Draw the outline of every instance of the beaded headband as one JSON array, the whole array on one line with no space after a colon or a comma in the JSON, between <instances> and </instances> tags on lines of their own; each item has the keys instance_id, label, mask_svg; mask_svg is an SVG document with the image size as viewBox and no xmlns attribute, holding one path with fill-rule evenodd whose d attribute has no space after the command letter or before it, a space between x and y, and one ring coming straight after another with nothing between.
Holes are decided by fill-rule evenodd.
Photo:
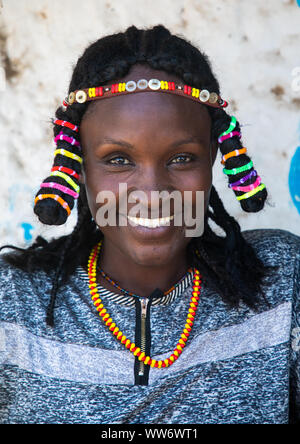
<instances>
[{"instance_id":1,"label":"beaded headband","mask_svg":"<svg viewBox=\"0 0 300 444\"><path fill-rule=\"evenodd\" d=\"M77 103L81 104L89 101L93 101L99 99L109 98L115 96L141 92L151 92L156 91L175 94L215 108L224 108L228 106L228 103L221 98L217 93L209 91L205 89L201 90L200 89L183 84L175 84L175 82L155 79L145 80L147 79L141 79L137 81L131 80L127 82L120 82L115 84L97 87L93 87L84 89L77 90L70 92L68 97L62 102L65 107L71 106L73 103Z\"/></svg>"}]
</instances>

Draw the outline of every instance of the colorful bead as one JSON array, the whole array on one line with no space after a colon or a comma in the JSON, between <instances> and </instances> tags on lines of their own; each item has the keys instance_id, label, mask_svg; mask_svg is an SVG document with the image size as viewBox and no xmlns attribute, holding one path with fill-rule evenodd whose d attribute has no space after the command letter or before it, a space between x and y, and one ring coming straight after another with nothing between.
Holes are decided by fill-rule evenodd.
<instances>
[{"instance_id":1,"label":"colorful bead","mask_svg":"<svg viewBox=\"0 0 300 444\"><path fill-rule=\"evenodd\" d=\"M58 125L63 127L67 127L75 132L78 132L78 126L75 125L67 121L58 119L55 119L53 122L53 124Z\"/></svg>"},{"instance_id":2,"label":"colorful bead","mask_svg":"<svg viewBox=\"0 0 300 444\"><path fill-rule=\"evenodd\" d=\"M247 186L242 186L244 187L238 186L233 186L232 189L236 191L248 192L253 190L260 185L261 181L261 179L259 175L254 183Z\"/></svg>"},{"instance_id":3,"label":"colorful bead","mask_svg":"<svg viewBox=\"0 0 300 444\"><path fill-rule=\"evenodd\" d=\"M233 131L236 126L236 124L237 122L235 117L233 116L231 116L231 121L227 130L223 132L219 135L219 139L220 138L226 135L227 135L231 132Z\"/></svg>"},{"instance_id":4,"label":"colorful bead","mask_svg":"<svg viewBox=\"0 0 300 444\"><path fill-rule=\"evenodd\" d=\"M128 92L132 92L136 90L137 86L136 82L134 81L130 81L126 83L126 87L125 88Z\"/></svg>"},{"instance_id":5,"label":"colorful bead","mask_svg":"<svg viewBox=\"0 0 300 444\"><path fill-rule=\"evenodd\" d=\"M150 79L148 83L148 87L153 90L159 90L161 86L161 82L157 79Z\"/></svg>"},{"instance_id":6,"label":"colorful bead","mask_svg":"<svg viewBox=\"0 0 300 444\"><path fill-rule=\"evenodd\" d=\"M236 186L240 185L244 183L249 179L254 176L257 176L257 172L256 170L252 170L250 173L243 177L239 180L233 183L230 183L229 182L228 187L233 188L235 186Z\"/></svg>"},{"instance_id":7,"label":"colorful bead","mask_svg":"<svg viewBox=\"0 0 300 444\"><path fill-rule=\"evenodd\" d=\"M56 151L55 149L54 155L60 154L70 158L77 161L81 164L82 164L83 160L80 156L76 155L73 153L63 149L57 149Z\"/></svg>"},{"instance_id":8,"label":"colorful bead","mask_svg":"<svg viewBox=\"0 0 300 444\"><path fill-rule=\"evenodd\" d=\"M52 172L51 172L50 176L55 176L60 177L66 181L69 185L71 185L74 190L78 193L80 190L80 186L75 183L68 175L59 171L54 171Z\"/></svg>"},{"instance_id":9,"label":"colorful bead","mask_svg":"<svg viewBox=\"0 0 300 444\"><path fill-rule=\"evenodd\" d=\"M231 132L223 136L220 136L218 139L218 143L220 144L224 142L224 141L228 139L236 136L240 138L241 138L241 133L237 131L232 131L234 132Z\"/></svg>"},{"instance_id":10,"label":"colorful bead","mask_svg":"<svg viewBox=\"0 0 300 444\"><path fill-rule=\"evenodd\" d=\"M253 164L252 159L250 162L243 166L236 168L231 169L227 169L223 168L224 175L225 174L230 175L234 175L239 174L239 173L247 170L253 167Z\"/></svg>"},{"instance_id":11,"label":"colorful bead","mask_svg":"<svg viewBox=\"0 0 300 444\"><path fill-rule=\"evenodd\" d=\"M145 79L140 79L137 83L137 87L141 90L143 90L147 88L148 86L148 81Z\"/></svg>"},{"instance_id":12,"label":"colorful bead","mask_svg":"<svg viewBox=\"0 0 300 444\"><path fill-rule=\"evenodd\" d=\"M187 318L184 329L176 346L169 358L157 361L149 356L145 356L144 352L132 342L122 333L113 321L101 303L98 307L95 301L95 297L97 302L102 302L98 295L97 285L94 279L97 267L97 259L99 255L102 244L101 240L92 250L88 262L89 285L92 300L103 321L119 342L135 356L146 365L149 365L153 368L165 368L173 364L177 360L186 344L193 324L194 318L196 314L197 306L195 303L199 300L199 295L200 291L192 291L195 296L190 299L190 303ZM201 282L201 276L198 270L194 269L194 275L193 279L197 282L197 288L199 288L199 282Z\"/></svg>"},{"instance_id":13,"label":"colorful bead","mask_svg":"<svg viewBox=\"0 0 300 444\"><path fill-rule=\"evenodd\" d=\"M64 193L69 195L76 199L79 197L79 194L68 188L60 184L53 182L45 182L40 185L41 189L45 187L57 189L63 192Z\"/></svg>"},{"instance_id":14,"label":"colorful bead","mask_svg":"<svg viewBox=\"0 0 300 444\"><path fill-rule=\"evenodd\" d=\"M241 149L237 149L226 154L222 156L221 164L223 164L224 165L226 160L232 157L239 156L237 155L245 154L247 151L246 147Z\"/></svg>"},{"instance_id":15,"label":"colorful bead","mask_svg":"<svg viewBox=\"0 0 300 444\"><path fill-rule=\"evenodd\" d=\"M236 196L237 198L237 200L241 200L246 199L254 195L265 188L265 184L262 184L253 190L240 196Z\"/></svg>"},{"instance_id":16,"label":"colorful bead","mask_svg":"<svg viewBox=\"0 0 300 444\"><path fill-rule=\"evenodd\" d=\"M209 91L204 89L204 90L201 91L199 95L199 98L201 102L207 102L209 99L210 95Z\"/></svg>"},{"instance_id":17,"label":"colorful bead","mask_svg":"<svg viewBox=\"0 0 300 444\"><path fill-rule=\"evenodd\" d=\"M78 92L77 90L75 97L76 97L76 101L81 104L86 102L87 99L87 95L85 91L81 90L79 90Z\"/></svg>"},{"instance_id":18,"label":"colorful bead","mask_svg":"<svg viewBox=\"0 0 300 444\"><path fill-rule=\"evenodd\" d=\"M53 168L52 166L51 172L58 171L64 172L69 175L74 177L75 178L79 180L79 174L75 171L66 167L60 166L54 166Z\"/></svg>"},{"instance_id":19,"label":"colorful bead","mask_svg":"<svg viewBox=\"0 0 300 444\"><path fill-rule=\"evenodd\" d=\"M56 144L58 140L63 140L71 144L71 145L76 146L80 148L80 144L77 140L72 137L70 137L66 135L61 131L54 139L54 141Z\"/></svg>"},{"instance_id":20,"label":"colorful bead","mask_svg":"<svg viewBox=\"0 0 300 444\"><path fill-rule=\"evenodd\" d=\"M35 204L40 200L51 198L59 202L63 208L67 211L68 215L72 214L69 206L67 202L63 200L60 196L53 194L41 194L36 197L34 203Z\"/></svg>"}]
</instances>

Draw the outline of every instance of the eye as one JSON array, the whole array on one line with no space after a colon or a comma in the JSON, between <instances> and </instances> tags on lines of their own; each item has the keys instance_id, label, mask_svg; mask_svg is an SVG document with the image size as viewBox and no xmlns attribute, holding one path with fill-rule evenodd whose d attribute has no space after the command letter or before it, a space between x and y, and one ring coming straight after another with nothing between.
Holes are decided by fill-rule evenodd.
<instances>
[{"instance_id":1,"label":"eye","mask_svg":"<svg viewBox=\"0 0 300 444\"><path fill-rule=\"evenodd\" d=\"M190 154L181 154L172 159L170 163L175 164L179 164L188 163L194 160L194 156Z\"/></svg>"},{"instance_id":2,"label":"eye","mask_svg":"<svg viewBox=\"0 0 300 444\"><path fill-rule=\"evenodd\" d=\"M123 156L118 155L108 160L107 161L108 164L117 165L126 165L130 164L130 161L126 158Z\"/></svg>"}]
</instances>

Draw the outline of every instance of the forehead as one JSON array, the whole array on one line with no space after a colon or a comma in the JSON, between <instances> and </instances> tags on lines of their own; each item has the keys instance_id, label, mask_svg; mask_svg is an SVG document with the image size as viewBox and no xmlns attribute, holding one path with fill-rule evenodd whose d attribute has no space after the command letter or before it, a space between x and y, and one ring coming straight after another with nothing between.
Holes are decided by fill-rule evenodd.
<instances>
[{"instance_id":1,"label":"forehead","mask_svg":"<svg viewBox=\"0 0 300 444\"><path fill-rule=\"evenodd\" d=\"M88 127L90 132L93 125L103 132L103 128L110 129L116 125L120 128L130 126L138 128L148 128L152 131L159 127L159 129L166 128L173 130L179 131L183 129L194 132L201 131L210 131L210 117L206 106L183 97L167 93L157 91L153 92L147 92L135 93L97 100L90 103L81 124L81 128L83 131ZM173 81L177 83L184 83L180 78L173 74L151 68L146 64L138 64L133 66L128 74L121 78L111 80L108 84L132 80L136 81L143 78L147 79L156 78L160 80L166 80Z\"/></svg>"}]
</instances>

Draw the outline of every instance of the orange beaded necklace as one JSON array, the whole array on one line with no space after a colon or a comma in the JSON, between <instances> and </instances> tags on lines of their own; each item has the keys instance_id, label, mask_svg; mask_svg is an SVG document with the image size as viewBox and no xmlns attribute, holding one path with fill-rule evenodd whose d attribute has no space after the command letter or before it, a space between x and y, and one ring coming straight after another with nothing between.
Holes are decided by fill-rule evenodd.
<instances>
[{"instance_id":1,"label":"orange beaded necklace","mask_svg":"<svg viewBox=\"0 0 300 444\"><path fill-rule=\"evenodd\" d=\"M164 360L156 360L148 356L121 332L114 322L105 308L99 296L96 280L97 268L97 260L101 249L102 241L100 241L91 251L88 263L89 287L92 300L102 320L116 338L126 348L141 361L152 367L161 368L167 367L173 364L181 354L185 346L193 326L194 320L196 314L201 286L202 278L198 270L194 267L193 284L193 290L190 302L185 326L178 342L170 357Z\"/></svg>"}]
</instances>

